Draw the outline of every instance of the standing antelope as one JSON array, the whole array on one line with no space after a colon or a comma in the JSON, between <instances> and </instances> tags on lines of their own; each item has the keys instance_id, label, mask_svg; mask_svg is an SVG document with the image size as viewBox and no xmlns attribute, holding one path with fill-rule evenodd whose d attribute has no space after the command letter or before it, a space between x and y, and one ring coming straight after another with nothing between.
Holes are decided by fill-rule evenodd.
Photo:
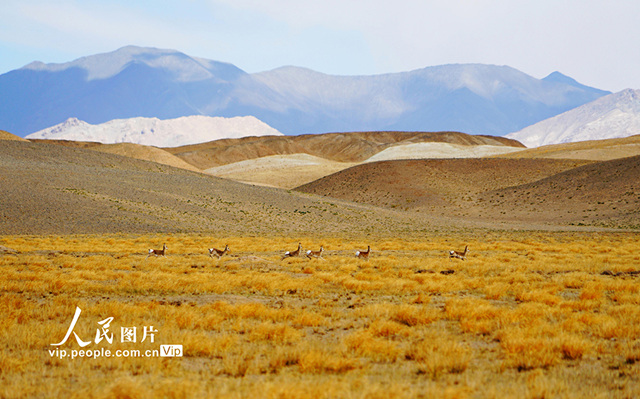
<instances>
[{"instance_id":1,"label":"standing antelope","mask_svg":"<svg viewBox=\"0 0 640 399\"><path fill-rule=\"evenodd\" d=\"M356 251L355 255L357 258L368 259L370 252L370 247L369 245L366 251L359 251L361 250Z\"/></svg>"},{"instance_id":2,"label":"standing antelope","mask_svg":"<svg viewBox=\"0 0 640 399\"><path fill-rule=\"evenodd\" d=\"M463 260L467 259L466 258L467 253L468 255L469 250L468 246L465 246L465 248L464 252L461 252L453 250L449 251L449 255L450 259L453 258L457 258Z\"/></svg>"},{"instance_id":3,"label":"standing antelope","mask_svg":"<svg viewBox=\"0 0 640 399\"><path fill-rule=\"evenodd\" d=\"M163 248L161 250L157 249L149 249L147 257L145 259L152 255L159 256L165 256L166 251L167 247L166 244L163 244Z\"/></svg>"},{"instance_id":4,"label":"standing antelope","mask_svg":"<svg viewBox=\"0 0 640 399\"><path fill-rule=\"evenodd\" d=\"M306 252L306 256L310 259L313 257L320 258L322 258L323 247L321 244L320 250L316 251L309 250Z\"/></svg>"},{"instance_id":5,"label":"standing antelope","mask_svg":"<svg viewBox=\"0 0 640 399\"><path fill-rule=\"evenodd\" d=\"M226 254L229 250L228 244L227 246L226 244L224 250L220 250L215 248L211 248L207 251L209 251L209 256L211 257L215 254L218 258L219 259Z\"/></svg>"},{"instance_id":6,"label":"standing antelope","mask_svg":"<svg viewBox=\"0 0 640 399\"><path fill-rule=\"evenodd\" d=\"M284 254L284 255L281 260L283 260L288 257L298 257L300 254L302 250L301 242L300 244L299 242L298 248L294 251L286 251Z\"/></svg>"}]
</instances>

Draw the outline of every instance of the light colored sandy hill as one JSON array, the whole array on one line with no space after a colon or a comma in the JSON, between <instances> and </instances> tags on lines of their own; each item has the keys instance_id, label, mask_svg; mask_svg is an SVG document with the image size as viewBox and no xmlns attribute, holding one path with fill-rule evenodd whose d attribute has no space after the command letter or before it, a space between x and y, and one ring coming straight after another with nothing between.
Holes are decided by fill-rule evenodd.
<instances>
[{"instance_id":1,"label":"light colored sandy hill","mask_svg":"<svg viewBox=\"0 0 640 399\"><path fill-rule=\"evenodd\" d=\"M117 144L108 144L91 147L92 150L125 156L138 159L150 161L175 167L192 171L201 172L201 170L179 158L162 149L138 144L128 143L119 143Z\"/></svg>"},{"instance_id":2,"label":"light colored sandy hill","mask_svg":"<svg viewBox=\"0 0 640 399\"><path fill-rule=\"evenodd\" d=\"M20 137L10 133L3 130L0 130L0 140L5 140L24 141L29 141Z\"/></svg>"},{"instance_id":3,"label":"light colored sandy hill","mask_svg":"<svg viewBox=\"0 0 640 399\"><path fill-rule=\"evenodd\" d=\"M364 162L372 162L388 160L415 159L431 159L454 158L477 158L522 151L524 148L492 145L465 145L434 142L403 144L390 147L374 155Z\"/></svg>"},{"instance_id":4,"label":"light colored sandy hill","mask_svg":"<svg viewBox=\"0 0 640 399\"><path fill-rule=\"evenodd\" d=\"M519 152L503 155L503 157L520 158L544 158L567 159L580 159L598 161L604 161L640 155L640 135L636 135L629 137L587 141L571 143L548 145L524 150Z\"/></svg>"},{"instance_id":5,"label":"light colored sandy hill","mask_svg":"<svg viewBox=\"0 0 640 399\"><path fill-rule=\"evenodd\" d=\"M216 176L247 183L290 189L315 180L357 164L333 161L307 154L292 154L290 155L276 155L237 162L207 169L203 172Z\"/></svg>"}]
</instances>

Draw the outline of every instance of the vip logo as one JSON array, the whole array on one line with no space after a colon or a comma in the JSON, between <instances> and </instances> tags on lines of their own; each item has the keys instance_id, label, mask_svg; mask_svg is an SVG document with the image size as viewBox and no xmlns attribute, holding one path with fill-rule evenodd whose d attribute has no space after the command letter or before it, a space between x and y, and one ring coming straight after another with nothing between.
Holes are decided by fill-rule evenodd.
<instances>
[{"instance_id":1,"label":"vip logo","mask_svg":"<svg viewBox=\"0 0 640 399\"><path fill-rule=\"evenodd\" d=\"M183 355L183 346L181 345L160 345L160 356L163 357L182 357Z\"/></svg>"}]
</instances>

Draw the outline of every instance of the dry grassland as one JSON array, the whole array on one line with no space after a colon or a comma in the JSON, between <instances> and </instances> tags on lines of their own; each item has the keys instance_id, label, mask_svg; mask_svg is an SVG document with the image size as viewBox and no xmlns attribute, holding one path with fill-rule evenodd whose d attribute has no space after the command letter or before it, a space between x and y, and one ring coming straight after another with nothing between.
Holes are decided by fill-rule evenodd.
<instances>
[{"instance_id":1,"label":"dry grassland","mask_svg":"<svg viewBox=\"0 0 640 399\"><path fill-rule=\"evenodd\" d=\"M477 231L464 234L372 240L341 237L231 237L220 239L207 236L0 236L0 245L14 250L0 253L0 397L231 397L289 397L352 398L434 397L457 398L640 397L640 284L636 273L640 268L638 233L491 232ZM153 350L164 344L183 344L184 357L70 357L71 350ZM323 259L281 258L285 250L295 250L300 241L305 251L324 245ZM64 338L77 306L83 310L73 331L90 344L82 349L72 335L62 346L51 346ZM113 343L93 341L101 322L110 317ZM138 326L138 342L121 343L121 327ZM447 249L462 250L467 243L471 250L466 261L448 259ZM208 256L207 247L223 248L228 243L232 252L218 260ZM157 330L154 343L140 341L145 325ZM168 247L166 257L146 257L148 248L161 248L164 242ZM370 260L355 259L354 251L372 246ZM49 353L56 348L70 353L65 359Z\"/></svg>"}]
</instances>

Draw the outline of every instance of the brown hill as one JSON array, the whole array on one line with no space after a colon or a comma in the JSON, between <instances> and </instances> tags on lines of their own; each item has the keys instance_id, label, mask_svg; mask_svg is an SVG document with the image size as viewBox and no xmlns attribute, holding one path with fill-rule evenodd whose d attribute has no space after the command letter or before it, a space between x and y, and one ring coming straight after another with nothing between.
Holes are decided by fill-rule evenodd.
<instances>
[{"instance_id":1,"label":"brown hill","mask_svg":"<svg viewBox=\"0 0 640 399\"><path fill-rule=\"evenodd\" d=\"M92 148L105 145L99 142L86 141L64 140L40 139L30 139L29 141L36 143L44 143L60 145L73 148Z\"/></svg>"},{"instance_id":2,"label":"brown hill","mask_svg":"<svg viewBox=\"0 0 640 399\"><path fill-rule=\"evenodd\" d=\"M299 191L357 202L433 215L445 215L469 220L533 224L583 225L587 226L640 229L640 156L609 161L595 162L576 160L536 159L470 159L391 161L360 165L297 188Z\"/></svg>"},{"instance_id":3,"label":"brown hill","mask_svg":"<svg viewBox=\"0 0 640 399\"><path fill-rule=\"evenodd\" d=\"M15 135L3 130L0 130L0 140L6 140L23 141L27 141L27 140Z\"/></svg>"},{"instance_id":4,"label":"brown hill","mask_svg":"<svg viewBox=\"0 0 640 399\"><path fill-rule=\"evenodd\" d=\"M635 156L640 154L640 135L635 135L630 137L588 141L562 144L548 145L524 150L508 154L499 155L500 157L519 158L544 158L567 159L581 159L598 161L602 161Z\"/></svg>"},{"instance_id":5,"label":"brown hill","mask_svg":"<svg viewBox=\"0 0 640 399\"><path fill-rule=\"evenodd\" d=\"M438 142L465 145L486 145L524 147L520 142L501 137L471 135L455 132L354 132L350 133L336 133L313 135L250 137L238 139L219 140L208 143L165 149L202 170L232 163L274 155L307 154L337 162L361 162L375 154L393 145L424 142Z\"/></svg>"},{"instance_id":6,"label":"brown hill","mask_svg":"<svg viewBox=\"0 0 640 399\"><path fill-rule=\"evenodd\" d=\"M201 170L162 149L155 147L129 143L105 144L97 142L92 142L65 140L32 139L31 142L42 143L46 143L60 145L73 148L85 148L107 153L115 154L158 163L198 172L201 172Z\"/></svg>"},{"instance_id":7,"label":"brown hill","mask_svg":"<svg viewBox=\"0 0 640 399\"><path fill-rule=\"evenodd\" d=\"M284 190L251 186L164 165L101 152L40 142L0 141L0 234L68 234L134 232L205 232L217 235L232 234L250 235L265 234L327 234L375 231L380 235L399 230L423 230L432 223L429 219L418 220L403 213L346 203Z\"/></svg>"},{"instance_id":8,"label":"brown hill","mask_svg":"<svg viewBox=\"0 0 640 399\"><path fill-rule=\"evenodd\" d=\"M527 221L542 221L580 225L640 229L640 156L637 156L589 164L560 173L538 181L516 187L505 188L483 193L477 198L486 209L475 213L479 216L490 215Z\"/></svg>"},{"instance_id":9,"label":"brown hill","mask_svg":"<svg viewBox=\"0 0 640 399\"><path fill-rule=\"evenodd\" d=\"M201 170L177 157L162 149L154 147L130 143L119 143L117 144L105 144L92 147L90 148L97 151L125 156L137 159L150 161L196 172L201 172Z\"/></svg>"},{"instance_id":10,"label":"brown hill","mask_svg":"<svg viewBox=\"0 0 640 399\"><path fill-rule=\"evenodd\" d=\"M535 181L584 164L587 161L577 161L542 159L426 159L420 160L387 161L358 165L295 189L299 191L378 206L441 213L444 207L459 214L458 208L466 206L477 194L506 187L519 185Z\"/></svg>"}]
</instances>

